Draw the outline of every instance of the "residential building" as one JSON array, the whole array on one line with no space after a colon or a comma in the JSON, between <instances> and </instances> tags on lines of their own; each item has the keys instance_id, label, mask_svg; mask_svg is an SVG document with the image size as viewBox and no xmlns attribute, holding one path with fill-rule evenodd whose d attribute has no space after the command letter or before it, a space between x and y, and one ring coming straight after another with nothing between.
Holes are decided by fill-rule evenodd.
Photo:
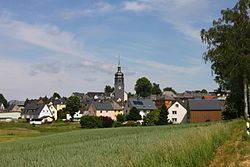
<instances>
[{"instance_id":1,"label":"residential building","mask_svg":"<svg viewBox=\"0 0 250 167\"><path fill-rule=\"evenodd\" d=\"M169 120L175 124L187 123L187 103L185 103L181 101L175 101L172 105L168 110L169 114L168 116Z\"/></svg>"},{"instance_id":2,"label":"residential building","mask_svg":"<svg viewBox=\"0 0 250 167\"><path fill-rule=\"evenodd\" d=\"M50 110L48 106L49 105L44 104L36 103L33 102L26 105L24 111L22 113L22 118L24 118L31 121L33 120L40 121L42 123L48 122L52 122L54 120L54 116L52 112Z\"/></svg>"},{"instance_id":3,"label":"residential building","mask_svg":"<svg viewBox=\"0 0 250 167\"><path fill-rule=\"evenodd\" d=\"M17 121L20 117L21 119L21 113L19 112L0 112L0 122L8 122Z\"/></svg>"},{"instance_id":4,"label":"residential building","mask_svg":"<svg viewBox=\"0 0 250 167\"><path fill-rule=\"evenodd\" d=\"M127 102L125 103L124 114L129 114L129 111L134 107L138 109L139 111L140 116L141 114L142 120L144 116L150 112L156 109L157 109L154 103L151 99L135 98L129 98Z\"/></svg>"},{"instance_id":5,"label":"residential building","mask_svg":"<svg viewBox=\"0 0 250 167\"><path fill-rule=\"evenodd\" d=\"M189 107L190 121L191 123L196 122L216 121L218 121L222 120L222 113L224 108L223 101L218 100L214 99L210 100L198 99L189 99L188 102Z\"/></svg>"},{"instance_id":6,"label":"residential building","mask_svg":"<svg viewBox=\"0 0 250 167\"><path fill-rule=\"evenodd\" d=\"M116 120L116 116L119 114L123 114L123 110L121 106L116 102L113 100L108 99L110 100L93 101L89 107L88 111L88 115L100 116L109 117L114 120Z\"/></svg>"},{"instance_id":7,"label":"residential building","mask_svg":"<svg viewBox=\"0 0 250 167\"><path fill-rule=\"evenodd\" d=\"M3 104L4 103L0 103L0 111L1 111L5 110L5 108Z\"/></svg>"}]
</instances>

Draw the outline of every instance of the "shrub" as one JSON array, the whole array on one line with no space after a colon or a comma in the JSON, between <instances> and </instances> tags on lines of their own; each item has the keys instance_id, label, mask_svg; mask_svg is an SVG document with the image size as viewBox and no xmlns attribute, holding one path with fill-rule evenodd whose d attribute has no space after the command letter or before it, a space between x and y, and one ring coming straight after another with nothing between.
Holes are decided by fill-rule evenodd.
<instances>
[{"instance_id":1,"label":"shrub","mask_svg":"<svg viewBox=\"0 0 250 167\"><path fill-rule=\"evenodd\" d=\"M133 107L130 111L126 118L126 120L132 121L130 120L135 121L143 119L142 118L140 114L139 115L139 110L137 108Z\"/></svg>"},{"instance_id":2,"label":"shrub","mask_svg":"<svg viewBox=\"0 0 250 167\"><path fill-rule=\"evenodd\" d=\"M92 116L82 116L80 122L82 128L98 128L102 127L102 121L100 117Z\"/></svg>"},{"instance_id":3,"label":"shrub","mask_svg":"<svg viewBox=\"0 0 250 167\"><path fill-rule=\"evenodd\" d=\"M111 127L113 126L114 122L110 117L100 117L100 118L102 121L102 127L106 128Z\"/></svg>"},{"instance_id":4,"label":"shrub","mask_svg":"<svg viewBox=\"0 0 250 167\"><path fill-rule=\"evenodd\" d=\"M128 126L139 126L141 124L139 122L133 121L128 121L123 125Z\"/></svg>"},{"instance_id":5,"label":"shrub","mask_svg":"<svg viewBox=\"0 0 250 167\"><path fill-rule=\"evenodd\" d=\"M114 123L114 127L120 127L124 125L120 122L118 121L117 121L115 122Z\"/></svg>"},{"instance_id":6,"label":"shrub","mask_svg":"<svg viewBox=\"0 0 250 167\"><path fill-rule=\"evenodd\" d=\"M125 115L121 114L118 114L116 117L117 121L121 123L123 123L125 120Z\"/></svg>"}]
</instances>

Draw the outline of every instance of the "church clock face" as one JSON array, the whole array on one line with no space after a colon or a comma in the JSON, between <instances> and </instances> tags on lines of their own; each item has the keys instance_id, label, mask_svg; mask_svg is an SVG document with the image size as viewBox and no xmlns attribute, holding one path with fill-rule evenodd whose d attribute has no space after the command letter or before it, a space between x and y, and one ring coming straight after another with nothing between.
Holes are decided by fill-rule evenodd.
<instances>
[{"instance_id":1,"label":"church clock face","mask_svg":"<svg viewBox=\"0 0 250 167\"><path fill-rule=\"evenodd\" d=\"M119 91L121 88L121 86L118 86Z\"/></svg>"}]
</instances>

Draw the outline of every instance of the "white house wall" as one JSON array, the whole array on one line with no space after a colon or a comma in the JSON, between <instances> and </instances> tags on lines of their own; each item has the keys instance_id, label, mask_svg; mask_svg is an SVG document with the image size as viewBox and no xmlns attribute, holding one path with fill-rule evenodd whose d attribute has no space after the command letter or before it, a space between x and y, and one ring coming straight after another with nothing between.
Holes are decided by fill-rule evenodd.
<instances>
[{"instance_id":1,"label":"white house wall","mask_svg":"<svg viewBox=\"0 0 250 167\"><path fill-rule=\"evenodd\" d=\"M50 110L46 104L40 113L38 117L38 118L47 117L48 116L49 117L53 117L53 115L51 111Z\"/></svg>"},{"instance_id":2,"label":"white house wall","mask_svg":"<svg viewBox=\"0 0 250 167\"><path fill-rule=\"evenodd\" d=\"M179 102L175 102L168 110L169 114L168 116L169 120L173 122L174 123L180 124L181 123L186 123L187 121L187 111ZM176 111L176 114L173 114L173 111ZM175 119L176 117L177 121L173 121L173 119Z\"/></svg>"}]
</instances>

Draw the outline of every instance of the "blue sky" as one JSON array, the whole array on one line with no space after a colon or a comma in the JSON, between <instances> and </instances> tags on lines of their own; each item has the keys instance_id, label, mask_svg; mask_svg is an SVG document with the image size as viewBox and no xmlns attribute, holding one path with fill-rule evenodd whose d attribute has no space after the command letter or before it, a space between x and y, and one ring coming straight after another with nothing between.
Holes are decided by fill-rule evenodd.
<instances>
[{"instance_id":1,"label":"blue sky","mask_svg":"<svg viewBox=\"0 0 250 167\"><path fill-rule=\"evenodd\" d=\"M51 96L55 91L64 96L69 96L72 92L103 91L106 84L113 85L119 54L121 57L122 70L125 74L126 91L134 92L134 84L139 77L145 76L153 82L160 84L160 88L172 87L179 92L187 90L205 89L212 91L217 88L217 84L213 81L209 64L205 64L201 54L205 51L205 45L201 42L199 33L202 28L209 28L213 20L219 18L221 9L232 8L237 0L122 0L89 0L79 1L57 0L7 0L0 0L0 90L9 100L16 99L34 98L46 95Z\"/></svg>"}]
</instances>

